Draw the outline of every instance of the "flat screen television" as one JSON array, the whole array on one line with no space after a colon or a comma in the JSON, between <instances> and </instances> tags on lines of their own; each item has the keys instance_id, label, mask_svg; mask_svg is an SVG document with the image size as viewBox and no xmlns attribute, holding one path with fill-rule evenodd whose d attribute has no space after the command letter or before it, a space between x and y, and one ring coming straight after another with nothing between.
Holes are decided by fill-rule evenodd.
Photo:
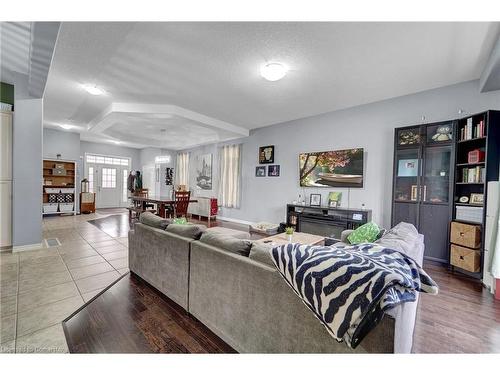
<instances>
[{"instance_id":1,"label":"flat screen television","mask_svg":"<svg viewBox=\"0 0 500 375\"><path fill-rule=\"evenodd\" d=\"M357 148L355 149L302 153L299 156L299 175L301 187L354 187L359 188L363 187L363 148Z\"/></svg>"}]
</instances>

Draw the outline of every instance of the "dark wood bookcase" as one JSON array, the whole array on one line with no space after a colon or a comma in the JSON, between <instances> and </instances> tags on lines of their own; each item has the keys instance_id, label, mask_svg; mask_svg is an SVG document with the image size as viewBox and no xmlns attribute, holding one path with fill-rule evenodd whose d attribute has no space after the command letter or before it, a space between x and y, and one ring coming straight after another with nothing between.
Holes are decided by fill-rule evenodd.
<instances>
[{"instance_id":1,"label":"dark wood bookcase","mask_svg":"<svg viewBox=\"0 0 500 375\"><path fill-rule=\"evenodd\" d=\"M444 263L448 263L448 252L449 222L452 214L455 153L455 144L454 140L456 120L405 127L395 129L394 150L392 221L393 226L402 221L414 224L418 231L424 235L425 249L425 258ZM446 133L451 139L436 138L439 130L448 129Z\"/></svg>"},{"instance_id":2,"label":"dark wood bookcase","mask_svg":"<svg viewBox=\"0 0 500 375\"><path fill-rule=\"evenodd\" d=\"M392 226L402 221L412 223L424 235L425 247L424 258L450 264L450 244L449 239L450 223L454 220L468 223L467 220L457 220L457 207L483 207L487 205L487 182L499 180L500 112L491 110L457 119L435 123L395 128L393 179L392 214ZM462 130L467 124L478 125L482 120L484 132L473 132L466 140ZM484 167L482 178L472 181L464 178L464 169L479 170ZM444 126L449 126L452 136L452 140L440 140L434 135ZM460 197L466 196L470 198L470 194L483 194L483 203L460 202ZM484 161L469 162L469 151L479 150L485 152ZM475 223L484 229L486 211L484 207L481 222ZM482 274L482 270L476 274L465 272L478 278ZM479 251L483 252L484 244Z\"/></svg>"},{"instance_id":3,"label":"dark wood bookcase","mask_svg":"<svg viewBox=\"0 0 500 375\"><path fill-rule=\"evenodd\" d=\"M477 278L481 278L483 273L486 212L486 207L488 195L487 187L488 181L498 181L499 173L500 111L487 111L474 114L458 120L456 130L456 166L454 193L454 206L451 220L481 226L481 245L478 250L481 256L481 268L479 272L473 273L454 267L452 268ZM457 211L461 208L472 208L480 211L480 221L472 221L457 216ZM474 151L484 153L484 158L479 160L469 160L469 153ZM470 198L472 194L482 195L482 202L472 202ZM467 137L465 130L469 124L473 128ZM470 201L464 202L460 201L460 197L467 197ZM471 177L470 171L474 171ZM477 171L481 171L478 176Z\"/></svg>"}]
</instances>

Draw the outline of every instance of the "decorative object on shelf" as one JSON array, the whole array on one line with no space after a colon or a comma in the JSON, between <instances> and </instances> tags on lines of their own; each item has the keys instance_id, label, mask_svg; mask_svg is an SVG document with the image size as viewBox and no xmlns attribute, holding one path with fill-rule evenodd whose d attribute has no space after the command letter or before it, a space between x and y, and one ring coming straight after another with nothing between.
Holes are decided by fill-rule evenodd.
<instances>
[{"instance_id":1,"label":"decorative object on shelf","mask_svg":"<svg viewBox=\"0 0 500 375\"><path fill-rule=\"evenodd\" d=\"M212 154L205 154L197 157L197 161L196 174L196 186L203 190L212 190Z\"/></svg>"},{"instance_id":2,"label":"decorative object on shelf","mask_svg":"<svg viewBox=\"0 0 500 375\"><path fill-rule=\"evenodd\" d=\"M310 194L310 206L321 206L321 194Z\"/></svg>"},{"instance_id":3,"label":"decorative object on shelf","mask_svg":"<svg viewBox=\"0 0 500 375\"><path fill-rule=\"evenodd\" d=\"M66 176L67 174L65 168L63 164L55 164L53 169L52 170L52 174L55 176Z\"/></svg>"},{"instance_id":4,"label":"decorative object on shelf","mask_svg":"<svg viewBox=\"0 0 500 375\"><path fill-rule=\"evenodd\" d=\"M341 192L330 192L328 196L328 206L334 208L339 207L341 202L342 194Z\"/></svg>"},{"instance_id":5,"label":"decorative object on shelf","mask_svg":"<svg viewBox=\"0 0 500 375\"><path fill-rule=\"evenodd\" d=\"M452 127L449 125L442 125L437 127L436 132L437 133L432 136L432 140L436 142L441 142L448 141L452 139Z\"/></svg>"},{"instance_id":6,"label":"decorative object on shelf","mask_svg":"<svg viewBox=\"0 0 500 375\"><path fill-rule=\"evenodd\" d=\"M462 203L468 203L469 201L469 197L467 196L462 196L459 198L459 202Z\"/></svg>"},{"instance_id":7,"label":"decorative object on shelf","mask_svg":"<svg viewBox=\"0 0 500 375\"><path fill-rule=\"evenodd\" d=\"M418 193L417 185L412 185L411 188L411 195L410 200L412 201L416 201L417 199L417 191Z\"/></svg>"},{"instance_id":8,"label":"decorative object on shelf","mask_svg":"<svg viewBox=\"0 0 500 375\"><path fill-rule=\"evenodd\" d=\"M166 186L170 186L173 185L173 181L174 169L170 167L166 167L165 172L165 184Z\"/></svg>"},{"instance_id":9,"label":"decorative object on shelf","mask_svg":"<svg viewBox=\"0 0 500 375\"><path fill-rule=\"evenodd\" d=\"M268 167L268 176L273 177L279 177L280 175L280 165L271 165L269 166Z\"/></svg>"},{"instance_id":10,"label":"decorative object on shelf","mask_svg":"<svg viewBox=\"0 0 500 375\"><path fill-rule=\"evenodd\" d=\"M363 187L363 162L364 152L363 148L321 152L301 153L299 156L299 174L301 187Z\"/></svg>"},{"instance_id":11,"label":"decorative object on shelf","mask_svg":"<svg viewBox=\"0 0 500 375\"><path fill-rule=\"evenodd\" d=\"M418 173L418 159L402 159L398 161L398 172L397 176L400 177L416 177Z\"/></svg>"},{"instance_id":12,"label":"decorative object on shelf","mask_svg":"<svg viewBox=\"0 0 500 375\"><path fill-rule=\"evenodd\" d=\"M292 241L294 230L294 228L292 227L286 227L285 230L285 232L287 236L287 240L290 244Z\"/></svg>"},{"instance_id":13,"label":"decorative object on shelf","mask_svg":"<svg viewBox=\"0 0 500 375\"><path fill-rule=\"evenodd\" d=\"M475 204L482 205L484 202L484 194L476 193L472 193L470 196L470 202L471 204Z\"/></svg>"},{"instance_id":14,"label":"decorative object on shelf","mask_svg":"<svg viewBox=\"0 0 500 375\"><path fill-rule=\"evenodd\" d=\"M82 193L86 193L89 192L90 186L89 187L89 182L87 178L83 178L85 179L81 180L81 191Z\"/></svg>"},{"instance_id":15,"label":"decorative object on shelf","mask_svg":"<svg viewBox=\"0 0 500 375\"><path fill-rule=\"evenodd\" d=\"M256 167L255 176L258 177L265 177L266 175L266 167L264 166L258 166Z\"/></svg>"},{"instance_id":16,"label":"decorative object on shelf","mask_svg":"<svg viewBox=\"0 0 500 375\"><path fill-rule=\"evenodd\" d=\"M467 153L468 159L468 163L472 164L473 163L477 163L484 162L485 158L485 153L484 151L479 149L476 149L471 151Z\"/></svg>"},{"instance_id":17,"label":"decorative object on shelf","mask_svg":"<svg viewBox=\"0 0 500 375\"><path fill-rule=\"evenodd\" d=\"M259 164L270 164L274 163L274 154L275 146L273 145L268 145L270 146L265 146L259 147Z\"/></svg>"},{"instance_id":18,"label":"decorative object on shelf","mask_svg":"<svg viewBox=\"0 0 500 375\"><path fill-rule=\"evenodd\" d=\"M410 145L419 144L420 142L420 134L415 130L403 130L399 132L399 137L398 144L401 145Z\"/></svg>"}]
</instances>

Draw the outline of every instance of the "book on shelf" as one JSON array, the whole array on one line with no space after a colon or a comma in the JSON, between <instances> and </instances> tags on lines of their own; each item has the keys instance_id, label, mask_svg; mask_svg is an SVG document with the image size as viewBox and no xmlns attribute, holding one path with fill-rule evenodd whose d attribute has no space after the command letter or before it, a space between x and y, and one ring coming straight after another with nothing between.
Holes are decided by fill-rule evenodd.
<instances>
[{"instance_id":1,"label":"book on shelf","mask_svg":"<svg viewBox=\"0 0 500 375\"><path fill-rule=\"evenodd\" d=\"M484 181L484 176L485 168L483 167L478 166L474 168L465 168L463 169L462 178L462 182L465 183L483 183Z\"/></svg>"},{"instance_id":2,"label":"book on shelf","mask_svg":"<svg viewBox=\"0 0 500 375\"><path fill-rule=\"evenodd\" d=\"M485 136L485 131L484 120L481 120L478 124L474 125L472 121L472 118L468 118L467 121L466 125L461 128L460 131L460 141L469 140L477 138L481 138Z\"/></svg>"}]
</instances>

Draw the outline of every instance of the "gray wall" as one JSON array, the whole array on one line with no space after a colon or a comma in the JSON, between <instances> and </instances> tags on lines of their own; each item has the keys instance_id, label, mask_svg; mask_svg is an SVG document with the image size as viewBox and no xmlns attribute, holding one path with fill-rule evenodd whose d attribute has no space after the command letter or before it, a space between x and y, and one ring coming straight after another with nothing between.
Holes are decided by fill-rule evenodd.
<instances>
[{"instance_id":1,"label":"gray wall","mask_svg":"<svg viewBox=\"0 0 500 375\"><path fill-rule=\"evenodd\" d=\"M254 130L249 137L240 140L243 144L242 189L242 200L240 209L221 208L220 216L247 221L269 221L278 223L285 219L285 203L298 199L299 194L306 195L307 202L311 193L320 193L324 203L330 190L343 192L342 206L359 208L363 202L366 207L373 210L373 220L387 227L390 226L394 128L409 125L422 123L422 116L429 122L451 119L463 116L458 114L458 109L463 109L470 114L488 109L500 109L500 91L480 94L478 80L455 85L383 101L288 122ZM360 189L320 188L300 188L298 178L298 154L305 151L317 151L363 147L365 151L365 187ZM275 164L281 165L281 177L255 178L255 168L258 164L258 146L275 145ZM192 155L190 160L194 160L194 156L203 152L206 147L190 150ZM190 161L191 174L194 166ZM215 162L218 155L214 155Z\"/></svg>"},{"instance_id":2,"label":"gray wall","mask_svg":"<svg viewBox=\"0 0 500 375\"><path fill-rule=\"evenodd\" d=\"M154 165L160 168L160 172L159 181L160 182L156 184L160 187L159 194L162 196L170 196L173 187L167 187L164 182L165 180L165 169L168 167L175 167L176 155L174 151L152 147L148 147L140 150L140 160L141 168L147 165ZM170 162L159 165L155 165L155 160L156 156L162 156L166 155L170 156ZM149 186L143 185L147 188Z\"/></svg>"},{"instance_id":3,"label":"gray wall","mask_svg":"<svg viewBox=\"0 0 500 375\"><path fill-rule=\"evenodd\" d=\"M42 219L41 210L42 197L41 193L42 183L42 139L43 99L16 99L13 126L13 247L38 244L42 241Z\"/></svg>"}]
</instances>

